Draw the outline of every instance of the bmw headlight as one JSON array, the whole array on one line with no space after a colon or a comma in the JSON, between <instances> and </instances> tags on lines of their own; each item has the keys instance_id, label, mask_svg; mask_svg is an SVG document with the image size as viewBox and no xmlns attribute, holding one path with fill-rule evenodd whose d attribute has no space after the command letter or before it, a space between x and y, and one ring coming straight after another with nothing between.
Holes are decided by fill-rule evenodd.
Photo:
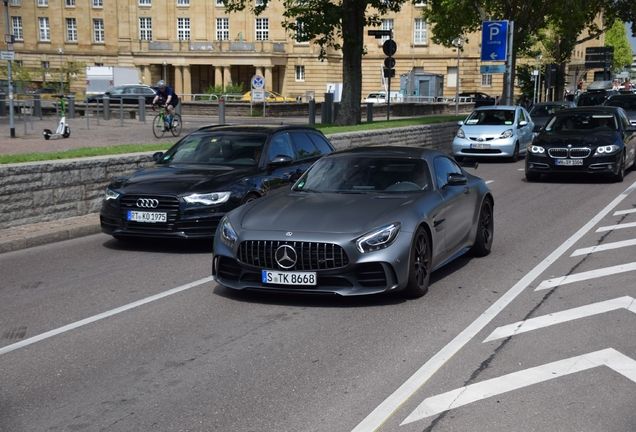
<instances>
[{"instance_id":1,"label":"bmw headlight","mask_svg":"<svg viewBox=\"0 0 636 432\"><path fill-rule=\"evenodd\" d=\"M617 152L620 150L619 146L612 144L614 145L602 146L601 146L596 149L595 156L598 155L609 155Z\"/></svg>"},{"instance_id":2,"label":"bmw headlight","mask_svg":"<svg viewBox=\"0 0 636 432\"><path fill-rule=\"evenodd\" d=\"M459 138L463 138L461 139L465 138L465 134L462 128L460 128L457 133L456 136Z\"/></svg>"},{"instance_id":3,"label":"bmw headlight","mask_svg":"<svg viewBox=\"0 0 636 432\"><path fill-rule=\"evenodd\" d=\"M199 194L193 194L188 196L184 196L185 201L190 204L216 205L224 203L230 198L231 192L213 192L215 193Z\"/></svg>"},{"instance_id":4,"label":"bmw headlight","mask_svg":"<svg viewBox=\"0 0 636 432\"><path fill-rule=\"evenodd\" d=\"M534 145L530 144L527 149L530 153L535 154L544 154L545 152L545 148L537 145Z\"/></svg>"},{"instance_id":5,"label":"bmw headlight","mask_svg":"<svg viewBox=\"0 0 636 432\"><path fill-rule=\"evenodd\" d=\"M389 247L396 239L401 229L401 223L397 222L372 231L364 235L356 240L356 248L362 253L372 252Z\"/></svg>"},{"instance_id":6,"label":"bmw headlight","mask_svg":"<svg viewBox=\"0 0 636 432\"><path fill-rule=\"evenodd\" d=\"M227 217L224 217L221 222L220 227L220 234L222 243L231 248L233 248L234 244L238 238L236 233L229 221Z\"/></svg>"},{"instance_id":7,"label":"bmw headlight","mask_svg":"<svg viewBox=\"0 0 636 432\"><path fill-rule=\"evenodd\" d=\"M500 135L501 140L502 139L509 138L513 136L513 130L511 129L509 129L505 131Z\"/></svg>"},{"instance_id":8,"label":"bmw headlight","mask_svg":"<svg viewBox=\"0 0 636 432\"><path fill-rule=\"evenodd\" d=\"M120 194L110 189L107 189L105 200L107 201L112 200L114 200L118 198Z\"/></svg>"}]
</instances>

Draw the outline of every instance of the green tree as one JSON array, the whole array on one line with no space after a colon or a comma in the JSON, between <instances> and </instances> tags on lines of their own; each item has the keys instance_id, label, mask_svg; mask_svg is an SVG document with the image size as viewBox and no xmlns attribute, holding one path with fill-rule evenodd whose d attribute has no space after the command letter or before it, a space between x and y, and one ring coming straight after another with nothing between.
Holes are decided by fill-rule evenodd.
<instances>
[{"instance_id":1,"label":"green tree","mask_svg":"<svg viewBox=\"0 0 636 432\"><path fill-rule=\"evenodd\" d=\"M630 67L633 60L632 49L627 37L627 31L622 20L617 19L612 27L607 32L605 36L605 46L614 46L613 67L615 73L623 71L625 66Z\"/></svg>"},{"instance_id":2,"label":"green tree","mask_svg":"<svg viewBox=\"0 0 636 432\"><path fill-rule=\"evenodd\" d=\"M332 51L342 51L342 65L343 87L340 109L336 123L340 125L352 125L361 123L362 60L365 50L363 42L365 27L376 27L381 25L381 17L390 11L399 12L406 0L283 0L285 9L282 24L290 33L292 38L298 41L312 41L320 47L320 59L324 60L332 55ZM250 4L249 8L257 16L265 10L270 0L264 0L261 6L253 6L253 2L246 2L246 0L223 0L228 12L244 10Z\"/></svg>"}]
</instances>

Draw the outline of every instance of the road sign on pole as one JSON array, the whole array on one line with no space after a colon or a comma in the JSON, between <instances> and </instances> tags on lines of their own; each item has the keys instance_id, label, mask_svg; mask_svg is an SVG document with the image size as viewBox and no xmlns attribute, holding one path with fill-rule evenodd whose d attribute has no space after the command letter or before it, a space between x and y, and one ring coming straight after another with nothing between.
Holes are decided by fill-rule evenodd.
<instances>
[{"instance_id":1,"label":"road sign on pole","mask_svg":"<svg viewBox=\"0 0 636 432\"><path fill-rule=\"evenodd\" d=\"M482 23L482 36L481 59L483 61L507 61L508 27L508 21L488 21Z\"/></svg>"},{"instance_id":2,"label":"road sign on pole","mask_svg":"<svg viewBox=\"0 0 636 432\"><path fill-rule=\"evenodd\" d=\"M251 85L253 89L263 89L265 86L265 78L261 75L257 75L259 74L253 76L251 81Z\"/></svg>"}]
</instances>

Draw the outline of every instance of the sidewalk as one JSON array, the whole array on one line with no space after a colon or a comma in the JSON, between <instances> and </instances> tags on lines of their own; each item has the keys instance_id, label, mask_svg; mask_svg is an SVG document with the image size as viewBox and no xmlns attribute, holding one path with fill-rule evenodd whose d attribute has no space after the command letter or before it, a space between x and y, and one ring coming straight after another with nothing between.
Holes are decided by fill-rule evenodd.
<instances>
[{"instance_id":1,"label":"sidewalk","mask_svg":"<svg viewBox=\"0 0 636 432\"><path fill-rule=\"evenodd\" d=\"M151 127L153 115L152 110L145 123L135 119L125 119L122 125L118 116L107 121L91 118L88 125L86 118L68 119L72 134L67 138L45 140L41 132L46 128L54 131L58 120L54 117L35 118L15 116L14 121L15 138L11 138L10 119L8 115L0 118L0 155L54 152L87 147L101 147L125 144L144 144L171 143L205 125L218 124L218 118L190 116L183 117L183 127L180 137L176 138L168 134L159 140L153 136ZM101 232L98 213L88 215L29 225L0 229L0 253L23 249ZM226 118L226 123L289 124L308 124L308 118L270 118L242 117L240 118Z\"/></svg>"}]
</instances>

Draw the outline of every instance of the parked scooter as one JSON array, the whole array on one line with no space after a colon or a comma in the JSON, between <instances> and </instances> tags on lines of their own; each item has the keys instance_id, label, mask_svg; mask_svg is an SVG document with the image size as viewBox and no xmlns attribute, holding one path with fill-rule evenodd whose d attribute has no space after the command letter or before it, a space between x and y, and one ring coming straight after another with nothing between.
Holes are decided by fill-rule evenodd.
<instances>
[{"instance_id":1,"label":"parked scooter","mask_svg":"<svg viewBox=\"0 0 636 432\"><path fill-rule=\"evenodd\" d=\"M56 132L54 133L49 129L44 129L43 134L45 139L48 140L51 138L56 139L62 137L67 139L70 135L70 129L69 125L67 125L65 116L66 114L66 105L63 95L59 95L61 106L61 118L58 125Z\"/></svg>"}]
</instances>

